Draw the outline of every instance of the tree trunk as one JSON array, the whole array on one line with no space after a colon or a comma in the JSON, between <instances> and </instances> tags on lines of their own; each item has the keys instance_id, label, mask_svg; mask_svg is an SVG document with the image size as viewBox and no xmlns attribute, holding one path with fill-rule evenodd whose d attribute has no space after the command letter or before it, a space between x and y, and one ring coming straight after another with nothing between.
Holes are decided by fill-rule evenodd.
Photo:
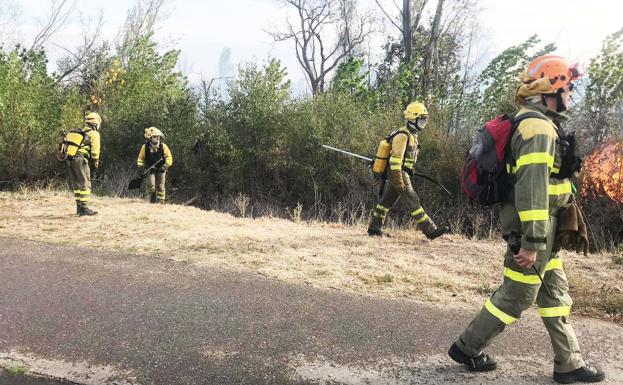
<instances>
[{"instance_id":1,"label":"tree trunk","mask_svg":"<svg viewBox=\"0 0 623 385\"><path fill-rule=\"evenodd\" d=\"M403 44L404 46L404 63L410 63L412 59L412 42L411 19L410 0L403 0L402 21Z\"/></svg>"},{"instance_id":2,"label":"tree trunk","mask_svg":"<svg viewBox=\"0 0 623 385\"><path fill-rule=\"evenodd\" d=\"M437 43L439 38L440 30L441 18L443 11L444 0L439 0L437 6L431 30L430 38L426 54L424 58L424 72L421 84L422 84L421 91L423 96L426 97L428 93L431 82L432 66L437 54Z\"/></svg>"}]
</instances>

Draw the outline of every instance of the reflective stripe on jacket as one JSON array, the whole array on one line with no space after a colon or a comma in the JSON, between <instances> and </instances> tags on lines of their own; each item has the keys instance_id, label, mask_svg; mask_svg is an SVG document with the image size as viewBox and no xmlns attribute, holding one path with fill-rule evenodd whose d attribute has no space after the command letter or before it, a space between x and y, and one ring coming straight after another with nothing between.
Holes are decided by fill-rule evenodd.
<instances>
[{"instance_id":1,"label":"reflective stripe on jacket","mask_svg":"<svg viewBox=\"0 0 623 385\"><path fill-rule=\"evenodd\" d=\"M572 194L571 182L567 179L557 179L553 177L561 165L563 148L558 139L557 128L546 109L532 106L524 107L518 111L517 116L530 111L538 112L544 115L546 119L528 118L520 122L511 140L511 156L513 165L512 170L516 177L513 202L516 216L519 220L522 237L521 243L523 248L531 250L545 250L546 247L549 217L557 212L559 208L567 204Z\"/></svg>"},{"instance_id":2,"label":"reflective stripe on jacket","mask_svg":"<svg viewBox=\"0 0 623 385\"><path fill-rule=\"evenodd\" d=\"M163 152L164 160L165 158L165 163L169 166L171 166L173 162L173 157L171 152L169 148L166 144L162 143ZM140 149L139 154L137 160L137 166L141 167L145 165L146 153L146 148L149 144L143 144ZM147 165L148 167L152 165Z\"/></svg>"},{"instance_id":3,"label":"reflective stripe on jacket","mask_svg":"<svg viewBox=\"0 0 623 385\"><path fill-rule=\"evenodd\" d=\"M407 169L413 169L417 160L418 144L418 137L409 132L405 127L400 128L391 141L391 150L389 162L390 168L392 170L402 169L403 167Z\"/></svg>"},{"instance_id":4,"label":"reflective stripe on jacket","mask_svg":"<svg viewBox=\"0 0 623 385\"><path fill-rule=\"evenodd\" d=\"M96 160L100 159L100 150L101 148L100 135L98 131L94 130L89 127L85 127L83 130L84 134L84 139L78 151L78 152L83 154L85 158L89 159Z\"/></svg>"}]
</instances>

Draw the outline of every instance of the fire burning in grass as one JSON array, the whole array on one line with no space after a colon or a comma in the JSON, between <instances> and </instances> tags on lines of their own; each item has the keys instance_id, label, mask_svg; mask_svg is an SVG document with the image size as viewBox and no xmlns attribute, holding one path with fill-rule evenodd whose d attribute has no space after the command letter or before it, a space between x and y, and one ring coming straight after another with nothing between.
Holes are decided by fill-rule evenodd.
<instances>
[{"instance_id":1,"label":"fire burning in grass","mask_svg":"<svg viewBox=\"0 0 623 385\"><path fill-rule=\"evenodd\" d=\"M616 203L623 204L623 140L617 140L613 139L600 146L591 154L585 158L583 170L583 180L582 197L587 198L596 197L605 195Z\"/></svg>"}]
</instances>

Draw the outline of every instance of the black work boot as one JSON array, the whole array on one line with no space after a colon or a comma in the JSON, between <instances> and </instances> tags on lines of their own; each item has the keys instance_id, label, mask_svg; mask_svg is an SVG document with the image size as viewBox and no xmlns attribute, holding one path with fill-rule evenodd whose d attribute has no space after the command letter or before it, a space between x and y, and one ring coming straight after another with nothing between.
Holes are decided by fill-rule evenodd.
<instances>
[{"instance_id":1,"label":"black work boot","mask_svg":"<svg viewBox=\"0 0 623 385\"><path fill-rule=\"evenodd\" d=\"M156 203L156 192L152 192L151 194L150 192L150 203Z\"/></svg>"},{"instance_id":2,"label":"black work boot","mask_svg":"<svg viewBox=\"0 0 623 385\"><path fill-rule=\"evenodd\" d=\"M80 213L81 207L81 203L78 201L76 201L76 214L79 215Z\"/></svg>"},{"instance_id":3,"label":"black work boot","mask_svg":"<svg viewBox=\"0 0 623 385\"><path fill-rule=\"evenodd\" d=\"M454 343L449 350L448 354L455 362L466 365L469 371L479 372L483 372L495 370L497 367L497 361L492 357L482 352L477 355L473 357L466 354Z\"/></svg>"},{"instance_id":4,"label":"black work boot","mask_svg":"<svg viewBox=\"0 0 623 385\"><path fill-rule=\"evenodd\" d=\"M433 240L444 234L448 232L449 230L448 226L443 226L438 228L437 228L430 232L425 233L425 235L429 240Z\"/></svg>"},{"instance_id":5,"label":"black work boot","mask_svg":"<svg viewBox=\"0 0 623 385\"><path fill-rule=\"evenodd\" d=\"M382 230L370 227L369 227L367 231L368 235L372 237L372 236L376 236L381 237L385 236L389 237L389 235L384 234L382 231Z\"/></svg>"},{"instance_id":6,"label":"black work boot","mask_svg":"<svg viewBox=\"0 0 623 385\"><path fill-rule=\"evenodd\" d=\"M85 202L81 202L80 207L79 205L78 215L81 216L93 216L98 214L97 211L94 211L88 208Z\"/></svg>"},{"instance_id":7,"label":"black work boot","mask_svg":"<svg viewBox=\"0 0 623 385\"><path fill-rule=\"evenodd\" d=\"M579 382L586 382L591 383L604 381L605 377L605 373L600 367L585 366L566 373L553 372L553 378L557 383L568 384Z\"/></svg>"}]
</instances>

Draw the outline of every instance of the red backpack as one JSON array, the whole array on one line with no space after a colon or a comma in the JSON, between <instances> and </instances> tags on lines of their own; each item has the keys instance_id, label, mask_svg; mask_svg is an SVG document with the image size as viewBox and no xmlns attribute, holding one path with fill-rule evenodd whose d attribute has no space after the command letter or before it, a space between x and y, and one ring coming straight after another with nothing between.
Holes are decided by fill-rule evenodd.
<instances>
[{"instance_id":1,"label":"red backpack","mask_svg":"<svg viewBox=\"0 0 623 385\"><path fill-rule=\"evenodd\" d=\"M521 121L527 118L547 119L542 115L535 112L527 112L516 118L514 113L500 115L487 122L476 132L473 143L468 152L460 175L460 179L463 192L471 199L484 206L492 206L505 200L513 189L514 180L506 166L510 157L510 141L515 130Z\"/></svg>"}]
</instances>

